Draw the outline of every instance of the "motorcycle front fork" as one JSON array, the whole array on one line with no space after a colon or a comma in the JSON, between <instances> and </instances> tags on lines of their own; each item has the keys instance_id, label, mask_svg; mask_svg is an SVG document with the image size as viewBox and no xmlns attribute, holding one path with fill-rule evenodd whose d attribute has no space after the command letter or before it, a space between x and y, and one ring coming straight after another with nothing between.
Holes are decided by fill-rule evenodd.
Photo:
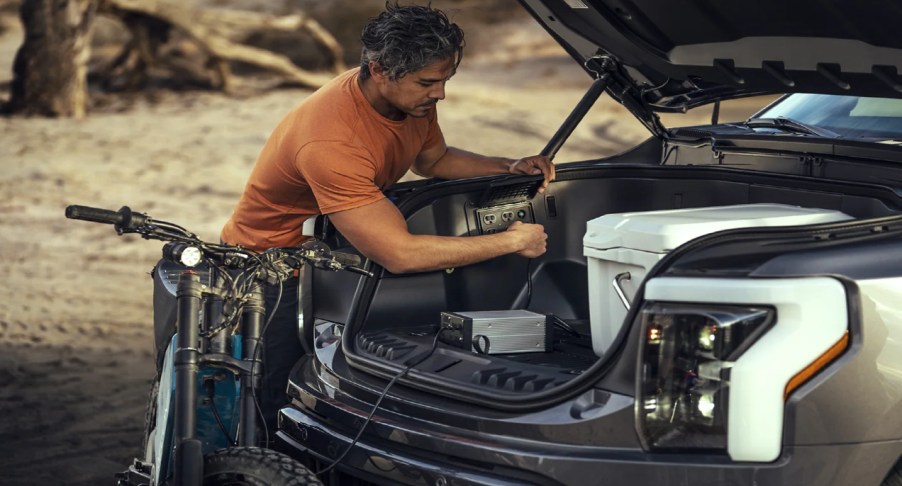
<instances>
[{"instance_id":1,"label":"motorcycle front fork","mask_svg":"<svg viewBox=\"0 0 902 486\"><path fill-rule=\"evenodd\" d=\"M262 286L255 283L245 304L241 317L242 359L238 360L224 353L228 331L222 331L211 337L202 351L199 330L200 323L199 316L204 288L195 272L184 272L180 277L177 288L177 328L176 347L173 358L175 385L173 402L174 420L173 438L174 448L174 486L190 486L203 484L203 444L197 437L198 375L201 365L208 364L225 368L239 375L240 389L240 405L238 446L256 446L258 438L257 411L255 392L259 389L262 373L262 352L259 348L265 309ZM218 322L213 316L222 310L213 297L205 306L204 326L208 327L213 322ZM217 278L216 286L222 282Z\"/></svg>"}]
</instances>

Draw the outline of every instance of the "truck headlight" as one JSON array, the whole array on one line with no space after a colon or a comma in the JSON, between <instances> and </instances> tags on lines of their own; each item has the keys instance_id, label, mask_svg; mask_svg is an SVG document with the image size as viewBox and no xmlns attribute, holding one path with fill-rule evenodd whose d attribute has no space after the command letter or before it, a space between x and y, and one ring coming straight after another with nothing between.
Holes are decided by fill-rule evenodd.
<instances>
[{"instance_id":1,"label":"truck headlight","mask_svg":"<svg viewBox=\"0 0 902 486\"><path fill-rule=\"evenodd\" d=\"M649 302L639 311L643 338L640 346L641 364L640 389L637 410L641 440L647 449L674 448L727 449L727 406L729 398L730 366L775 322L776 310L765 306L752 306Z\"/></svg>"}]
</instances>

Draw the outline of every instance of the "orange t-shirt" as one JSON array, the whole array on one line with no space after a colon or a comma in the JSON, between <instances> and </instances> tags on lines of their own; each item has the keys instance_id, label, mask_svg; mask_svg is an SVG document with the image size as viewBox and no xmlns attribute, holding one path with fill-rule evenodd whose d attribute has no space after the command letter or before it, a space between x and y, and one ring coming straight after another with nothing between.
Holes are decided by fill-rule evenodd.
<instances>
[{"instance_id":1,"label":"orange t-shirt","mask_svg":"<svg viewBox=\"0 0 902 486\"><path fill-rule=\"evenodd\" d=\"M259 251L272 247L295 246L303 241L302 225L310 216L337 212L364 206L384 198L382 191L398 181L409 169L419 153L444 141L434 108L425 118L407 117L400 121L390 120L380 115L365 98L357 82L358 68L344 73L314 93L288 114L275 129L264 146L233 214L222 230L221 237L224 242Z\"/></svg>"}]
</instances>

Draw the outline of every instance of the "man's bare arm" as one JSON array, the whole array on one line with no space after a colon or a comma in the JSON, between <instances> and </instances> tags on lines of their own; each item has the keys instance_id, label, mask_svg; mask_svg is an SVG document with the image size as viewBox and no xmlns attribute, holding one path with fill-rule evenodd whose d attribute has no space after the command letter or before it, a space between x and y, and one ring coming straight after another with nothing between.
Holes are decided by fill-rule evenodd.
<instances>
[{"instance_id":1,"label":"man's bare arm","mask_svg":"<svg viewBox=\"0 0 902 486\"><path fill-rule=\"evenodd\" d=\"M512 174L525 174L536 175L543 174L545 179L540 191L544 191L555 176L554 165L547 157L538 155L519 159L513 159L501 157L490 157L447 146L443 143L419 154L412 168L415 173L424 177L436 177L444 179L457 179L489 175Z\"/></svg>"},{"instance_id":2,"label":"man's bare arm","mask_svg":"<svg viewBox=\"0 0 902 486\"><path fill-rule=\"evenodd\" d=\"M506 254L515 253L531 258L545 253L547 236L541 225L515 223L507 231L490 235L466 237L451 237L411 234L403 217L396 207L387 198L362 207L330 214L330 220L343 235L362 253L393 273L405 273L429 271L468 265Z\"/></svg>"}]
</instances>

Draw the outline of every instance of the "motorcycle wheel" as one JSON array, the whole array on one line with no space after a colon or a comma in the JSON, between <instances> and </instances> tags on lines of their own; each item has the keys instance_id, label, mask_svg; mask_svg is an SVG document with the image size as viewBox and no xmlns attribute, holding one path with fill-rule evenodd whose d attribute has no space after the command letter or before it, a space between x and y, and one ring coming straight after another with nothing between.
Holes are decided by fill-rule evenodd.
<instances>
[{"instance_id":1,"label":"motorcycle wheel","mask_svg":"<svg viewBox=\"0 0 902 486\"><path fill-rule=\"evenodd\" d=\"M887 476L882 483L881 486L902 486L902 456L897 461L891 472Z\"/></svg>"},{"instance_id":2,"label":"motorcycle wheel","mask_svg":"<svg viewBox=\"0 0 902 486\"><path fill-rule=\"evenodd\" d=\"M256 447L233 447L216 451L206 456L204 460L204 476L203 485L208 486L268 486L323 486L314 474L298 462L283 454L272 450Z\"/></svg>"},{"instance_id":3,"label":"motorcycle wheel","mask_svg":"<svg viewBox=\"0 0 902 486\"><path fill-rule=\"evenodd\" d=\"M153 433L156 426L157 398L160 380L158 375L153 382L149 394L147 406L145 411L144 432L143 436L144 456L144 461L151 461L152 457L152 445L150 442L151 434Z\"/></svg>"}]
</instances>

